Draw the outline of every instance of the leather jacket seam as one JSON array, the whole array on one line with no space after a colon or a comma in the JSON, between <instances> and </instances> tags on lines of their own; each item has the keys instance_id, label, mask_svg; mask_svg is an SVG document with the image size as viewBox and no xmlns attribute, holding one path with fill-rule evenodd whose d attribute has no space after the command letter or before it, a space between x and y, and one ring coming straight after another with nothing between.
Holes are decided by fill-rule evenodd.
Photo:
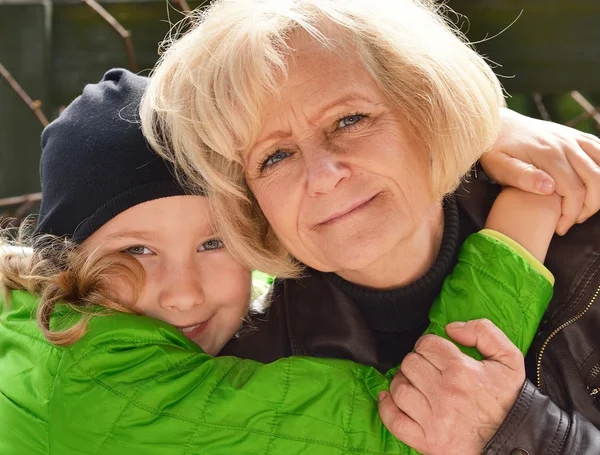
<instances>
[{"instance_id":1,"label":"leather jacket seam","mask_svg":"<svg viewBox=\"0 0 600 455\"><path fill-rule=\"evenodd\" d=\"M557 454L559 454L563 452L563 449L566 443L567 439L572 423L571 419L569 418L567 422L567 427L562 439L560 446L559 446Z\"/></svg>"},{"instance_id":2,"label":"leather jacket seam","mask_svg":"<svg viewBox=\"0 0 600 455\"><path fill-rule=\"evenodd\" d=\"M558 438L559 434L562 424L564 418L562 410L559 414L559 420L556 426L550 445L549 453L552 454L556 454L560 453L557 450L556 445L559 443ZM559 447L559 449L562 445L562 441ZM564 440L564 434L562 439Z\"/></svg>"},{"instance_id":3,"label":"leather jacket seam","mask_svg":"<svg viewBox=\"0 0 600 455\"><path fill-rule=\"evenodd\" d=\"M596 349L592 349L592 350L588 356L584 359L582 363L582 367L580 367L580 371L586 364L597 352L597 350Z\"/></svg>"}]
</instances>

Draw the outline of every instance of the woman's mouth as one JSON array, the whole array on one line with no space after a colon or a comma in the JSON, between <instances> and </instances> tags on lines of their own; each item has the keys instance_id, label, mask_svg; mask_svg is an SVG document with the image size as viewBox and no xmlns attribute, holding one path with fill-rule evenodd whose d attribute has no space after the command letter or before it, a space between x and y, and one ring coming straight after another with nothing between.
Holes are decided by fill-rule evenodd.
<instances>
[{"instance_id":1,"label":"woman's mouth","mask_svg":"<svg viewBox=\"0 0 600 455\"><path fill-rule=\"evenodd\" d=\"M318 226L324 226L331 225L340 221L351 215L356 213L365 207L379 195L379 193L375 194L375 195L363 200L360 200L348 207L341 211L335 213L331 215L324 221L318 223Z\"/></svg>"}]
</instances>

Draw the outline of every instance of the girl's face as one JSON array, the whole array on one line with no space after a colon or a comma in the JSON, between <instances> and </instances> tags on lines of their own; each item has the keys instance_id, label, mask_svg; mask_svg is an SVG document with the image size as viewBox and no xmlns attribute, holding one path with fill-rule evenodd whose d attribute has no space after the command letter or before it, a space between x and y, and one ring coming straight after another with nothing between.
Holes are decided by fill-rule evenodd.
<instances>
[{"instance_id":1,"label":"girl's face","mask_svg":"<svg viewBox=\"0 0 600 455\"><path fill-rule=\"evenodd\" d=\"M146 279L139 298L134 306L144 314L164 321L177 327L184 335L198 344L207 354L216 355L240 327L247 312L251 296L251 273L237 263L213 230L207 197L199 196L176 196L149 201L130 208L109 221L84 242L84 247L90 251L98 250L101 255L118 252L135 257L145 270ZM131 289L115 282L115 296L127 302L131 300Z\"/></svg>"}]
</instances>

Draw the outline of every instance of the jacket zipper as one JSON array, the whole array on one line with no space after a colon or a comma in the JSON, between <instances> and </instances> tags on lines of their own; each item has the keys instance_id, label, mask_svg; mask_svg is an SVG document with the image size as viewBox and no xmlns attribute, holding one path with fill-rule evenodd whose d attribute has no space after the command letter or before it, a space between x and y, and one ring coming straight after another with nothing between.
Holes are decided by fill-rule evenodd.
<instances>
[{"instance_id":1,"label":"jacket zipper","mask_svg":"<svg viewBox=\"0 0 600 455\"><path fill-rule=\"evenodd\" d=\"M570 325L583 317L586 312L590 309L600 293L600 284L586 306L582 311L555 329L545 340L540 349L538 356L536 368L537 388L542 391L541 369L542 358L549 343L557 334ZM591 396L594 396L600 393L600 388L596 388L590 392Z\"/></svg>"},{"instance_id":2,"label":"jacket zipper","mask_svg":"<svg viewBox=\"0 0 600 455\"><path fill-rule=\"evenodd\" d=\"M595 365L589 373L587 383L592 383L596 377L600 374L600 363ZM588 390L590 394L591 397L596 397L600 398L600 387L597 387L593 389L590 389L588 385Z\"/></svg>"}]
</instances>

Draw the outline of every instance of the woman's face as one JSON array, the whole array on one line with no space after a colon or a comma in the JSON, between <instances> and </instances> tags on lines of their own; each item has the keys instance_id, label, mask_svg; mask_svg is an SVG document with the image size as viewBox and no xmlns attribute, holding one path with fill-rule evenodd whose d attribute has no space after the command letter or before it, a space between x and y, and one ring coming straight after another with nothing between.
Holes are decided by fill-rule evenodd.
<instances>
[{"instance_id":1,"label":"woman's face","mask_svg":"<svg viewBox=\"0 0 600 455\"><path fill-rule=\"evenodd\" d=\"M136 308L144 314L174 325L211 355L216 355L240 327L250 302L251 282L250 272L237 263L212 230L210 214L207 198L199 196L178 196L149 201L130 208L109 221L84 242L84 247L90 251L98 249L99 254L124 253L137 259L145 271L146 279L139 299L134 302ZM130 301L131 288L115 282L114 292L121 300Z\"/></svg>"},{"instance_id":2,"label":"woman's face","mask_svg":"<svg viewBox=\"0 0 600 455\"><path fill-rule=\"evenodd\" d=\"M426 152L408 132L401 112L397 112L361 65L350 58L343 62L307 39L298 38L292 44L297 50L297 58L291 65L287 82L282 86L280 98L272 100L261 132L255 145L243 154L246 180L274 231L290 253L304 264L322 271L332 271L352 281L361 282L361 274L367 270L384 270L423 241L420 228L433 211L441 217L440 201L433 201L429 189L429 160Z\"/></svg>"}]
</instances>

